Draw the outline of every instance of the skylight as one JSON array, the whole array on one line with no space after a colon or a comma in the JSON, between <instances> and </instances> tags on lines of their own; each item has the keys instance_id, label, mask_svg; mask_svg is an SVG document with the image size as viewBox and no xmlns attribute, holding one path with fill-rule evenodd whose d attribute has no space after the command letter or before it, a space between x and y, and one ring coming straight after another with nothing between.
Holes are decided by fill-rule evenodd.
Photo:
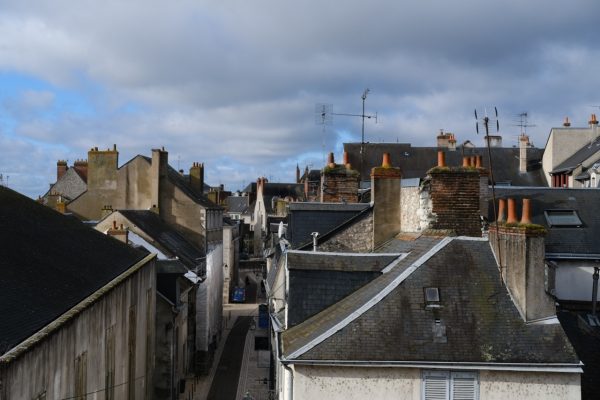
<instances>
[{"instance_id":1,"label":"skylight","mask_svg":"<svg viewBox=\"0 0 600 400\"><path fill-rule=\"evenodd\" d=\"M581 227L583 224L576 211L574 210L569 210L564 209L560 210L546 210L544 213L549 226L552 227Z\"/></svg>"}]
</instances>

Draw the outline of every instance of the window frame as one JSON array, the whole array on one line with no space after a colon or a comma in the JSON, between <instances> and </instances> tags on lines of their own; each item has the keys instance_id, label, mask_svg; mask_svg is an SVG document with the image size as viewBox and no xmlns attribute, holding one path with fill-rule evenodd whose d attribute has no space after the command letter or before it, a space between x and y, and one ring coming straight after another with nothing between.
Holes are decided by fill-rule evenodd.
<instances>
[{"instance_id":1,"label":"window frame","mask_svg":"<svg viewBox=\"0 0 600 400\"><path fill-rule=\"evenodd\" d=\"M548 226L552 228L579 228L584 226L583 222L579 216L577 210L571 209L548 209L544 211L544 215L546 219ZM560 213L565 215L569 213L575 218L577 219L579 223L575 222L576 223L553 223L552 219L553 217L550 213Z\"/></svg>"}]
</instances>

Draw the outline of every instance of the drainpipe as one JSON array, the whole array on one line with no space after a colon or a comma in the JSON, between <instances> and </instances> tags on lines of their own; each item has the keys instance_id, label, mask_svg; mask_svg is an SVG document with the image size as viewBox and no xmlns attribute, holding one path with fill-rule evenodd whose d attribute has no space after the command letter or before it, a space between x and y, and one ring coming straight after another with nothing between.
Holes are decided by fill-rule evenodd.
<instances>
[{"instance_id":1,"label":"drainpipe","mask_svg":"<svg viewBox=\"0 0 600 400\"><path fill-rule=\"evenodd\" d=\"M285 364L282 364L286 371L287 371L286 378L286 384L287 394L285 398L285 400L293 400L293 371L290 367Z\"/></svg>"},{"instance_id":2,"label":"drainpipe","mask_svg":"<svg viewBox=\"0 0 600 400\"><path fill-rule=\"evenodd\" d=\"M596 317L597 300L598 284L600 267L594 267L593 282L592 303L592 315Z\"/></svg>"}]
</instances>

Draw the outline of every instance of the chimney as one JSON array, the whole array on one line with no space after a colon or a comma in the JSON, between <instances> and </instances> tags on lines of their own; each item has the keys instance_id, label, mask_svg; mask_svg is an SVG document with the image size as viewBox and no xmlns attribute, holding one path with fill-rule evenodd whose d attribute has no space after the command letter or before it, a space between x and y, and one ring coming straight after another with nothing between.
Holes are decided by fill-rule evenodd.
<instances>
[{"instance_id":1,"label":"chimney","mask_svg":"<svg viewBox=\"0 0 600 400\"><path fill-rule=\"evenodd\" d=\"M101 219L102 219L111 214L113 211L112 205L104 205L101 210Z\"/></svg>"},{"instance_id":2,"label":"chimney","mask_svg":"<svg viewBox=\"0 0 600 400\"><path fill-rule=\"evenodd\" d=\"M504 223L506 220L506 200L504 199L499 199L498 209L497 213L498 213L497 221L500 223Z\"/></svg>"},{"instance_id":3,"label":"chimney","mask_svg":"<svg viewBox=\"0 0 600 400\"><path fill-rule=\"evenodd\" d=\"M463 156L463 161L462 166L465 168L470 167L470 157L468 156Z\"/></svg>"},{"instance_id":4,"label":"chimney","mask_svg":"<svg viewBox=\"0 0 600 400\"><path fill-rule=\"evenodd\" d=\"M373 204L373 245L376 246L385 242L401 231L401 204L400 200L401 178L401 172L400 168L392 167L389 153L384 153L382 167L374 167L371 172L371 197Z\"/></svg>"},{"instance_id":5,"label":"chimney","mask_svg":"<svg viewBox=\"0 0 600 400\"><path fill-rule=\"evenodd\" d=\"M571 125L570 120L569 122L569 117L565 117L563 124L564 127L570 127Z\"/></svg>"},{"instance_id":6,"label":"chimney","mask_svg":"<svg viewBox=\"0 0 600 400\"><path fill-rule=\"evenodd\" d=\"M520 153L519 158L519 173L527 173L527 165L528 161L527 154L527 149L530 145L529 141L529 137L523 133L519 138L519 149Z\"/></svg>"},{"instance_id":7,"label":"chimney","mask_svg":"<svg viewBox=\"0 0 600 400\"><path fill-rule=\"evenodd\" d=\"M344 151L343 156L343 164L347 169L351 169L351 166L349 162L349 156L347 151Z\"/></svg>"},{"instance_id":8,"label":"chimney","mask_svg":"<svg viewBox=\"0 0 600 400\"><path fill-rule=\"evenodd\" d=\"M421 197L427 199L427 205L421 206L419 212L422 229L434 229L454 231L458 235L481 237L480 206L480 180L481 170L461 167L451 167L443 169L432 168L425 179L421 191ZM475 157L467 157L463 159L463 166L469 160L469 168L475 165Z\"/></svg>"},{"instance_id":9,"label":"chimney","mask_svg":"<svg viewBox=\"0 0 600 400\"><path fill-rule=\"evenodd\" d=\"M204 163L194 162L189 170L189 174L190 184L193 190L199 194L203 194L204 190Z\"/></svg>"},{"instance_id":10,"label":"chimney","mask_svg":"<svg viewBox=\"0 0 600 400\"><path fill-rule=\"evenodd\" d=\"M68 169L67 162L64 160L58 160L57 163L57 181L66 173Z\"/></svg>"},{"instance_id":11,"label":"chimney","mask_svg":"<svg viewBox=\"0 0 600 400\"><path fill-rule=\"evenodd\" d=\"M342 202L351 203L358 203L358 193L360 181L360 174L356 171L352 169L349 163L342 165L335 164L333 153L329 153L327 166L321 172L321 180L320 201L338 203ZM344 161L346 161L347 153L345 153Z\"/></svg>"},{"instance_id":12,"label":"chimney","mask_svg":"<svg viewBox=\"0 0 600 400\"><path fill-rule=\"evenodd\" d=\"M507 202L508 206L508 216L506 222L508 224L516 224L518 221L516 211L516 206L515 199L511 198L508 198Z\"/></svg>"},{"instance_id":13,"label":"chimney","mask_svg":"<svg viewBox=\"0 0 600 400\"><path fill-rule=\"evenodd\" d=\"M152 149L151 176L151 209L160 213L161 207L161 201L162 193L165 188L168 170L168 152L163 149Z\"/></svg>"},{"instance_id":14,"label":"chimney","mask_svg":"<svg viewBox=\"0 0 600 400\"><path fill-rule=\"evenodd\" d=\"M448 140L448 150L451 151L455 151L456 149L456 142L455 135L451 133L450 132L450 137Z\"/></svg>"},{"instance_id":15,"label":"chimney","mask_svg":"<svg viewBox=\"0 0 600 400\"><path fill-rule=\"evenodd\" d=\"M88 191L99 190L117 190L118 151L115 144L112 150L108 149L104 151L102 150L98 150L98 147L92 148L88 153L87 178L87 185Z\"/></svg>"},{"instance_id":16,"label":"chimney","mask_svg":"<svg viewBox=\"0 0 600 400\"><path fill-rule=\"evenodd\" d=\"M592 128L598 125L598 121L596 117L596 114L591 114L589 122L589 126Z\"/></svg>"},{"instance_id":17,"label":"chimney","mask_svg":"<svg viewBox=\"0 0 600 400\"><path fill-rule=\"evenodd\" d=\"M87 160L75 160L73 168L75 169L85 182L87 182L88 170L88 164Z\"/></svg>"},{"instance_id":18,"label":"chimney","mask_svg":"<svg viewBox=\"0 0 600 400\"><path fill-rule=\"evenodd\" d=\"M489 231L489 242L498 260L503 264L499 266L503 280L511 294L514 302L525 321L530 321L555 315L556 311L554 301L546 292L544 283L545 269L545 254L544 239L546 232L542 226L532 225L517 225L513 226L501 225L496 228L495 224L491 224ZM527 211L529 202L525 202L522 207ZM523 218L527 221L527 214ZM513 199L513 210L515 203Z\"/></svg>"},{"instance_id":19,"label":"chimney","mask_svg":"<svg viewBox=\"0 0 600 400\"><path fill-rule=\"evenodd\" d=\"M122 223L118 228L116 221L113 220L113 226L107 231L107 235L108 235L126 244L128 243L128 229L124 227Z\"/></svg>"},{"instance_id":20,"label":"chimney","mask_svg":"<svg viewBox=\"0 0 600 400\"><path fill-rule=\"evenodd\" d=\"M487 145L488 137L489 139L489 146L492 147L502 147L502 136L498 135L486 135L484 138L486 142L485 144Z\"/></svg>"}]
</instances>

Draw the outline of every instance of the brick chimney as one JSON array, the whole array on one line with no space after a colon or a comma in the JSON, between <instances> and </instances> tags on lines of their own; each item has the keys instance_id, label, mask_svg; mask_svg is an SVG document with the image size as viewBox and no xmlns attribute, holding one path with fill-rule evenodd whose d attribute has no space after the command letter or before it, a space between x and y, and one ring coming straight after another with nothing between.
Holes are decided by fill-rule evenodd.
<instances>
[{"instance_id":1,"label":"brick chimney","mask_svg":"<svg viewBox=\"0 0 600 400\"><path fill-rule=\"evenodd\" d=\"M421 220L421 229L427 229L452 230L458 235L481 237L480 206L480 176L486 170L474 168L476 157L472 157L468 162L468 167L454 167L438 166L431 169L425 179L421 190L423 203L419 212ZM467 164L467 159L463 159L463 165Z\"/></svg>"},{"instance_id":2,"label":"brick chimney","mask_svg":"<svg viewBox=\"0 0 600 400\"><path fill-rule=\"evenodd\" d=\"M527 149L530 145L529 141L529 137L523 133L519 136L519 173L527 173L527 165L528 161L527 156Z\"/></svg>"},{"instance_id":3,"label":"brick chimney","mask_svg":"<svg viewBox=\"0 0 600 400\"><path fill-rule=\"evenodd\" d=\"M189 173L190 184L193 190L197 192L198 194L202 194L204 190L204 163L194 162L190 168Z\"/></svg>"},{"instance_id":4,"label":"brick chimney","mask_svg":"<svg viewBox=\"0 0 600 400\"><path fill-rule=\"evenodd\" d=\"M338 203L342 202L353 203L358 203L358 192L360 181L360 176L359 172L352 169L349 163L339 164L335 163L333 153L329 153L328 162L321 172L321 191L320 201Z\"/></svg>"},{"instance_id":5,"label":"brick chimney","mask_svg":"<svg viewBox=\"0 0 600 400\"><path fill-rule=\"evenodd\" d=\"M81 176L83 180L87 182L88 170L88 164L87 160L76 160L73 167L78 173Z\"/></svg>"},{"instance_id":6,"label":"brick chimney","mask_svg":"<svg viewBox=\"0 0 600 400\"><path fill-rule=\"evenodd\" d=\"M526 322L555 315L556 311L554 301L546 292L544 283L545 269L545 254L544 239L546 232L542 226L525 223L530 218L529 201L523 201L523 216L521 223L501 224L496 228L495 223L491 225L489 231L489 242L501 265L499 267L503 280L511 294L517 308ZM519 205L513 199L509 199L509 214L517 214L516 206Z\"/></svg>"},{"instance_id":7,"label":"brick chimney","mask_svg":"<svg viewBox=\"0 0 600 400\"><path fill-rule=\"evenodd\" d=\"M68 169L67 162L64 160L58 160L57 163L57 181L66 173Z\"/></svg>"},{"instance_id":8,"label":"brick chimney","mask_svg":"<svg viewBox=\"0 0 600 400\"><path fill-rule=\"evenodd\" d=\"M162 148L160 149L152 149L152 156L150 177L151 179L151 210L160 213L161 205L161 198L162 192L165 188L168 171L168 152Z\"/></svg>"},{"instance_id":9,"label":"brick chimney","mask_svg":"<svg viewBox=\"0 0 600 400\"><path fill-rule=\"evenodd\" d=\"M115 144L112 149L102 150L98 150L98 147L92 148L88 153L87 182L88 190L102 189L107 190L117 190L117 184L118 152Z\"/></svg>"},{"instance_id":10,"label":"brick chimney","mask_svg":"<svg viewBox=\"0 0 600 400\"><path fill-rule=\"evenodd\" d=\"M400 168L392 167L389 153L384 153L381 167L372 167L371 174L371 197L373 204L373 245L378 246L391 238L401 231L401 176L402 176Z\"/></svg>"},{"instance_id":11,"label":"brick chimney","mask_svg":"<svg viewBox=\"0 0 600 400\"><path fill-rule=\"evenodd\" d=\"M118 228L116 221L113 221L113 226L107 231L107 235L108 235L126 244L128 243L128 229L124 227L122 223Z\"/></svg>"}]
</instances>

